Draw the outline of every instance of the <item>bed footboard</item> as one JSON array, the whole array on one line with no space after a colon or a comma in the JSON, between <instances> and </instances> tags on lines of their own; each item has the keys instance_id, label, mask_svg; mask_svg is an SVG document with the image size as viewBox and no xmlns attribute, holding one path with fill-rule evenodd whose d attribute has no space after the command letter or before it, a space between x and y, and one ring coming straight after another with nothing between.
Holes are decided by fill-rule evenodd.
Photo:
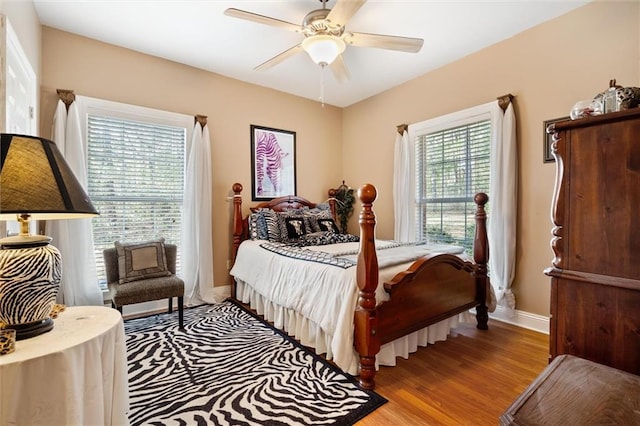
<instances>
[{"instance_id":1,"label":"bed footboard","mask_svg":"<svg viewBox=\"0 0 640 426\"><path fill-rule=\"evenodd\" d=\"M383 302L378 308L380 341L384 344L445 319L473 308L478 304L474 272L476 268L473 263L463 261L458 256L447 254L441 254L424 257L416 261L409 269L398 274L389 282L384 284L385 289L390 296L390 302Z\"/></svg>"},{"instance_id":2,"label":"bed footboard","mask_svg":"<svg viewBox=\"0 0 640 426\"><path fill-rule=\"evenodd\" d=\"M357 281L359 289L358 305L354 316L355 336L355 346L360 358L360 370L359 383L362 388L371 389L375 388L375 357L381 345L475 307L478 328L487 329L488 317L486 299L489 284L487 274L488 248L486 229L486 215L484 207L488 199L487 194L477 194L474 199L477 205L476 214L476 232L474 242L474 263L465 261L451 254L436 254L418 259L409 269L398 274L389 282L384 285L391 299L376 307L375 291L378 285L378 264L375 248L375 216L371 207L377 195L375 186L367 184L360 188L358 195L363 205L359 218L360 228L360 248L357 267Z\"/></svg>"}]
</instances>

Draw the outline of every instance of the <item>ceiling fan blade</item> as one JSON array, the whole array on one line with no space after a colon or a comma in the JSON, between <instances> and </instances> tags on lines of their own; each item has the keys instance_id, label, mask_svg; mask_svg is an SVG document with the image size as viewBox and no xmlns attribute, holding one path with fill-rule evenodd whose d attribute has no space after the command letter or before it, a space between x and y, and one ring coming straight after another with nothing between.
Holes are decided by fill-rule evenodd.
<instances>
[{"instance_id":1,"label":"ceiling fan blade","mask_svg":"<svg viewBox=\"0 0 640 426\"><path fill-rule=\"evenodd\" d=\"M259 71L263 71L269 69L278 64L300 52L304 51L300 44L286 50L266 61L259 65L254 68L254 70Z\"/></svg>"},{"instance_id":2,"label":"ceiling fan blade","mask_svg":"<svg viewBox=\"0 0 640 426\"><path fill-rule=\"evenodd\" d=\"M406 37L375 34L351 32L345 32L343 38L346 44L361 47L369 47L394 50L416 53L421 49L424 39Z\"/></svg>"},{"instance_id":3,"label":"ceiling fan blade","mask_svg":"<svg viewBox=\"0 0 640 426\"><path fill-rule=\"evenodd\" d=\"M336 4L331 10L328 15L326 19L330 20L334 24L345 26L346 24L364 4L367 0L337 0Z\"/></svg>"},{"instance_id":4,"label":"ceiling fan blade","mask_svg":"<svg viewBox=\"0 0 640 426\"><path fill-rule=\"evenodd\" d=\"M301 26L299 25L288 22L258 14L233 8L227 8L224 13L225 15L233 17L250 21L281 28L292 31L299 32L301 31Z\"/></svg>"},{"instance_id":5,"label":"ceiling fan blade","mask_svg":"<svg viewBox=\"0 0 640 426\"><path fill-rule=\"evenodd\" d=\"M333 75L339 83L344 83L350 79L350 74L343 60L342 55L338 55L336 59L329 66L331 71Z\"/></svg>"}]
</instances>

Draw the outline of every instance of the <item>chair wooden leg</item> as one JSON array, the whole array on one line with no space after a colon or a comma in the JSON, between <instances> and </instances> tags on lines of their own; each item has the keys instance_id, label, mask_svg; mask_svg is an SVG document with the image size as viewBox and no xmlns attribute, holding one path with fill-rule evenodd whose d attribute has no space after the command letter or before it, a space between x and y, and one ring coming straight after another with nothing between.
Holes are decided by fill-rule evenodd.
<instances>
[{"instance_id":1,"label":"chair wooden leg","mask_svg":"<svg viewBox=\"0 0 640 426\"><path fill-rule=\"evenodd\" d=\"M178 301L179 321L179 328L180 330L184 330L183 323L183 297L181 296L179 298L178 296Z\"/></svg>"},{"instance_id":2,"label":"chair wooden leg","mask_svg":"<svg viewBox=\"0 0 640 426\"><path fill-rule=\"evenodd\" d=\"M173 299L171 296L168 300L168 313L172 313L173 309Z\"/></svg>"}]
</instances>

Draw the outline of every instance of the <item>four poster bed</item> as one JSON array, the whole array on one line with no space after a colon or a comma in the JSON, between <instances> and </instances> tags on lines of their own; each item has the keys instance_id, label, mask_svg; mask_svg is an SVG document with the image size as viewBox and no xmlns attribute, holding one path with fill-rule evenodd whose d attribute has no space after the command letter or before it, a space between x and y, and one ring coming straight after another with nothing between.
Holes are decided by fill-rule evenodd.
<instances>
[{"instance_id":1,"label":"four poster bed","mask_svg":"<svg viewBox=\"0 0 640 426\"><path fill-rule=\"evenodd\" d=\"M335 217L335 190L329 190L329 210L317 213L319 205L297 196L281 197L252 206L250 216L242 217L241 183L233 184L234 199L233 240L232 296L249 305L267 319L319 353L323 353L345 372L358 376L362 388L373 389L377 354L380 365L395 365L395 356L406 356L421 346L445 339L451 328L457 325L460 316L475 308L478 329L487 329L488 315L487 300L490 287L487 275L488 247L484 206L488 200L487 194L476 194L476 231L472 260L459 247L423 244L402 244L395 242L375 240L375 216L371 206L377 195L374 185L366 184L359 189L358 196L362 203L359 243L357 237L327 232L313 232L308 244L271 242L259 233L264 232L258 221L265 217L279 216L281 232L300 232L300 225L288 226L293 219L286 219L302 213L307 227L313 230L309 217ZM267 220L267 228L272 229L275 225Z\"/></svg>"}]
</instances>

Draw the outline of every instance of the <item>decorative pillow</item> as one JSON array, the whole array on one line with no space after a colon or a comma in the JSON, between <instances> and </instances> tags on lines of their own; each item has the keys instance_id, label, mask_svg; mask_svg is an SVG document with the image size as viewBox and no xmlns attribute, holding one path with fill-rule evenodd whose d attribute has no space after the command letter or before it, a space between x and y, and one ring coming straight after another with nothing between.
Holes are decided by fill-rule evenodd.
<instances>
[{"instance_id":1,"label":"decorative pillow","mask_svg":"<svg viewBox=\"0 0 640 426\"><path fill-rule=\"evenodd\" d=\"M280 242L289 243L294 242L303 235L307 233L304 217L300 211L292 210L277 213L279 224L281 237Z\"/></svg>"},{"instance_id":2,"label":"decorative pillow","mask_svg":"<svg viewBox=\"0 0 640 426\"><path fill-rule=\"evenodd\" d=\"M118 256L119 278L120 285L121 284L143 279L171 275L171 273L168 269L164 244L164 238L138 243L125 243L115 242L115 246Z\"/></svg>"},{"instance_id":3,"label":"decorative pillow","mask_svg":"<svg viewBox=\"0 0 640 426\"><path fill-rule=\"evenodd\" d=\"M317 203L315 209L327 211L330 211L330 204L327 202L323 202L325 203Z\"/></svg>"},{"instance_id":4,"label":"decorative pillow","mask_svg":"<svg viewBox=\"0 0 640 426\"><path fill-rule=\"evenodd\" d=\"M342 234L329 231L317 232L304 235L293 244L300 247L311 246L315 246L351 242L356 242L360 241L358 236L350 234Z\"/></svg>"},{"instance_id":5,"label":"decorative pillow","mask_svg":"<svg viewBox=\"0 0 640 426\"><path fill-rule=\"evenodd\" d=\"M249 217L248 223L249 225L249 235L251 240L268 240L269 236L267 226L264 215L261 211L256 213L252 213Z\"/></svg>"},{"instance_id":6,"label":"decorative pillow","mask_svg":"<svg viewBox=\"0 0 640 426\"><path fill-rule=\"evenodd\" d=\"M320 231L329 231L337 233L341 233L340 232L333 218L328 219L324 218L320 218L318 219L317 220L317 224Z\"/></svg>"},{"instance_id":7,"label":"decorative pillow","mask_svg":"<svg viewBox=\"0 0 640 426\"><path fill-rule=\"evenodd\" d=\"M267 233L267 239L271 242L281 242L281 229L277 213L269 209L265 209L259 211L263 216L266 225Z\"/></svg>"},{"instance_id":8,"label":"decorative pillow","mask_svg":"<svg viewBox=\"0 0 640 426\"><path fill-rule=\"evenodd\" d=\"M305 223L303 217L288 217L284 219L287 233L287 240L296 240L305 234L306 234L306 228Z\"/></svg>"},{"instance_id":9,"label":"decorative pillow","mask_svg":"<svg viewBox=\"0 0 640 426\"><path fill-rule=\"evenodd\" d=\"M320 228L318 224L318 220L323 219L333 219L332 215L330 210L327 210L315 208L314 209L310 209L303 212L304 215L307 220L307 224L310 229L310 232L320 232L324 230Z\"/></svg>"}]
</instances>

